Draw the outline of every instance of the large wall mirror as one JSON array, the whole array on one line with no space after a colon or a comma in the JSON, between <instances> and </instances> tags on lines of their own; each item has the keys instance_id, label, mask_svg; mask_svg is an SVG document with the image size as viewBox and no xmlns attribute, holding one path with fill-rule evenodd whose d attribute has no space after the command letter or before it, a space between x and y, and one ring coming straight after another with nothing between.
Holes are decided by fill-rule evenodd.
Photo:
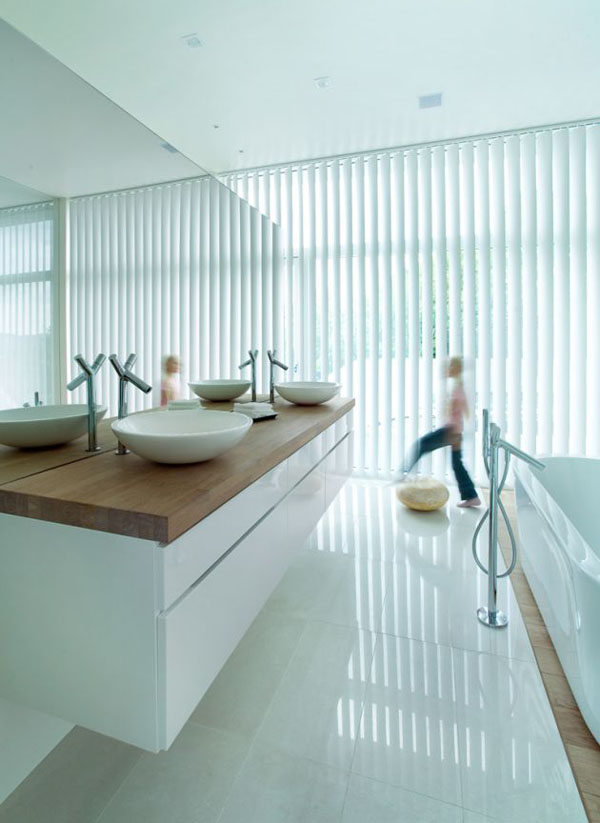
<instances>
[{"instance_id":1,"label":"large wall mirror","mask_svg":"<svg viewBox=\"0 0 600 823\"><path fill-rule=\"evenodd\" d=\"M169 353L181 357L183 393L187 379L234 376L247 349L275 347L282 323L279 307L278 228L222 184L9 25L0 21L0 106L5 115L0 138L0 218L0 363L6 376L0 391L0 409L32 402L36 392L44 403L84 400L80 390L70 397L64 389L73 372L72 357L79 351L92 360L97 353L138 354L137 370L155 386L160 379L160 360ZM98 400L116 412L117 384L106 365L98 377ZM136 395L131 398L131 410L158 404L158 395Z\"/></svg>"}]
</instances>

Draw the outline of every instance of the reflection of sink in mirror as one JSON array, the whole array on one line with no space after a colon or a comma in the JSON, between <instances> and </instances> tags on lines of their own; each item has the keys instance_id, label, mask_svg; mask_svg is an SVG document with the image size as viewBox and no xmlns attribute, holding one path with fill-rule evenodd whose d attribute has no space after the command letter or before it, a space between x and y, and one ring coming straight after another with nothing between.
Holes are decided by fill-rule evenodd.
<instances>
[{"instance_id":1,"label":"reflection of sink in mirror","mask_svg":"<svg viewBox=\"0 0 600 823\"><path fill-rule=\"evenodd\" d=\"M232 400L241 396L250 388L251 382L247 380L233 379L216 379L214 380L203 380L195 382L189 382L188 385L193 392L199 397L203 399L215 402Z\"/></svg>"},{"instance_id":2,"label":"reflection of sink in mirror","mask_svg":"<svg viewBox=\"0 0 600 823\"><path fill-rule=\"evenodd\" d=\"M88 419L87 406L83 404L53 405L13 409L0 411L0 443L17 448L41 448L65 444L81 436L86 432ZM97 421L103 418L107 410L105 406L96 406Z\"/></svg>"},{"instance_id":3,"label":"reflection of sink in mirror","mask_svg":"<svg viewBox=\"0 0 600 823\"><path fill-rule=\"evenodd\" d=\"M203 410L189 411L153 411L136 414L112 423L113 432L124 445L139 456L161 463L180 464L203 462L214 458L232 448L244 438L253 422L248 416L232 412Z\"/></svg>"},{"instance_id":4,"label":"reflection of sink in mirror","mask_svg":"<svg viewBox=\"0 0 600 823\"><path fill-rule=\"evenodd\" d=\"M275 387L277 393L286 400L292 403L300 405L318 405L330 400L339 393L340 385L332 382L309 381L292 381L276 384Z\"/></svg>"},{"instance_id":5,"label":"reflection of sink in mirror","mask_svg":"<svg viewBox=\"0 0 600 823\"><path fill-rule=\"evenodd\" d=\"M397 522L400 529L411 534L422 537L436 537L444 534L447 530L450 524L449 519L443 508L432 512L420 512L414 511L405 507L400 504L397 510Z\"/></svg>"}]
</instances>

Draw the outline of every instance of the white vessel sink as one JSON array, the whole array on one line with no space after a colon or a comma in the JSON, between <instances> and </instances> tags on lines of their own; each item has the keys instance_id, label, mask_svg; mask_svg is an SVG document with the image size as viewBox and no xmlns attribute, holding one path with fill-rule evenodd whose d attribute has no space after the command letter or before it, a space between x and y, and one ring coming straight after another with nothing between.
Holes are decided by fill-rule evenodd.
<instances>
[{"instance_id":1,"label":"white vessel sink","mask_svg":"<svg viewBox=\"0 0 600 823\"><path fill-rule=\"evenodd\" d=\"M112 430L121 442L133 452L142 457L161 463L180 464L200 462L212 459L232 448L243 439L252 424L252 420L247 416L231 412L204 410L179 410L167 411L161 410L134 414L112 423Z\"/></svg>"},{"instance_id":2,"label":"white vessel sink","mask_svg":"<svg viewBox=\"0 0 600 823\"><path fill-rule=\"evenodd\" d=\"M204 399L212 401L229 401L241 396L250 388L251 382L247 380L235 379L218 379L214 380L204 380L196 382L190 382L188 385L196 395Z\"/></svg>"},{"instance_id":3,"label":"white vessel sink","mask_svg":"<svg viewBox=\"0 0 600 823\"><path fill-rule=\"evenodd\" d=\"M41 448L64 444L86 434L88 413L86 404L71 404L69 405L51 405L4 410L0 411L0 444L20 448ZM101 420L107 412L106 406L96 406L97 421Z\"/></svg>"},{"instance_id":4,"label":"white vessel sink","mask_svg":"<svg viewBox=\"0 0 600 823\"><path fill-rule=\"evenodd\" d=\"M284 382L274 386L279 395L290 402L299 405L317 405L326 402L339 393L340 385L332 382L298 382L293 381L289 382Z\"/></svg>"}]
</instances>

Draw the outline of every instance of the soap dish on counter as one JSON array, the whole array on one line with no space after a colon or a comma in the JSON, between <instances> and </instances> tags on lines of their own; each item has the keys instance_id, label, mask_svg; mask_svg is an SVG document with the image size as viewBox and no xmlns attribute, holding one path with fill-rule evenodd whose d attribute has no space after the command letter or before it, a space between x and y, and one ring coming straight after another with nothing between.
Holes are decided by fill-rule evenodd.
<instances>
[{"instance_id":1,"label":"soap dish on counter","mask_svg":"<svg viewBox=\"0 0 600 823\"><path fill-rule=\"evenodd\" d=\"M277 417L278 412L274 411L270 403L263 402L235 402L233 405L233 411L246 415L252 419L257 421L262 420L273 419Z\"/></svg>"}]
</instances>

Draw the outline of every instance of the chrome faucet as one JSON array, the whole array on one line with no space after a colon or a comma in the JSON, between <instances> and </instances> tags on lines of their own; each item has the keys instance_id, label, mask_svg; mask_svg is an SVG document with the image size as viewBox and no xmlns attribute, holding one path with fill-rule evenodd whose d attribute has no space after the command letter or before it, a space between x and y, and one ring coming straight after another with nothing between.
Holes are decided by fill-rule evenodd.
<instances>
[{"instance_id":1,"label":"chrome faucet","mask_svg":"<svg viewBox=\"0 0 600 823\"><path fill-rule=\"evenodd\" d=\"M254 403L257 399L256 388L256 364L258 356L258 350L248 350L249 358L238 367L242 369L250 365L251 367L251 398Z\"/></svg>"},{"instance_id":2,"label":"chrome faucet","mask_svg":"<svg viewBox=\"0 0 600 823\"><path fill-rule=\"evenodd\" d=\"M39 392L37 390L34 394L34 407L38 407L43 405L43 401L40 400ZM28 408L32 406L29 402L25 402L23 405L24 408Z\"/></svg>"},{"instance_id":3,"label":"chrome faucet","mask_svg":"<svg viewBox=\"0 0 600 823\"><path fill-rule=\"evenodd\" d=\"M477 616L481 623L493 628L501 628L507 625L508 617L497 605L497 579L509 576L514 570L517 559L517 544L508 515L500 497L508 475L511 455L541 470L545 468L545 464L502 439L500 428L490 420L489 412L486 408L483 412L483 430L482 449L484 466L490 482L490 493L489 508L484 513L476 527L472 541L472 551L476 564L488 577L488 606L477 609ZM507 569L502 573L498 573L497 561L499 513L503 516L511 545L511 561ZM484 524L489 518L488 563L487 569L480 560L477 551L477 539ZM500 450L504 450L504 466L500 474L499 454Z\"/></svg>"},{"instance_id":4,"label":"chrome faucet","mask_svg":"<svg viewBox=\"0 0 600 823\"><path fill-rule=\"evenodd\" d=\"M67 390L72 391L81 385L85 382L87 390L88 422L88 452L95 452L101 450L97 443L95 390L94 385L94 378L106 359L105 355L101 353L96 358L92 364L88 364L84 357L80 354L75 355L74 360L82 369L81 373L67 384Z\"/></svg>"},{"instance_id":5,"label":"chrome faucet","mask_svg":"<svg viewBox=\"0 0 600 823\"><path fill-rule=\"evenodd\" d=\"M126 417L128 413L128 405L127 400L128 388L128 384L131 383L146 394L150 392L152 387L140 378L134 374L131 370L137 359L136 353L131 353L123 365L116 354L111 354L108 359L118 375L119 379L118 418L122 419ZM118 440L117 448L115 453L119 455L123 455L128 453L128 449Z\"/></svg>"},{"instance_id":6,"label":"chrome faucet","mask_svg":"<svg viewBox=\"0 0 600 823\"><path fill-rule=\"evenodd\" d=\"M276 359L276 349L266 351L269 361L269 402L273 403L275 399L274 376L274 367L276 366L284 370L288 371L288 366L283 364L282 362Z\"/></svg>"}]
</instances>

